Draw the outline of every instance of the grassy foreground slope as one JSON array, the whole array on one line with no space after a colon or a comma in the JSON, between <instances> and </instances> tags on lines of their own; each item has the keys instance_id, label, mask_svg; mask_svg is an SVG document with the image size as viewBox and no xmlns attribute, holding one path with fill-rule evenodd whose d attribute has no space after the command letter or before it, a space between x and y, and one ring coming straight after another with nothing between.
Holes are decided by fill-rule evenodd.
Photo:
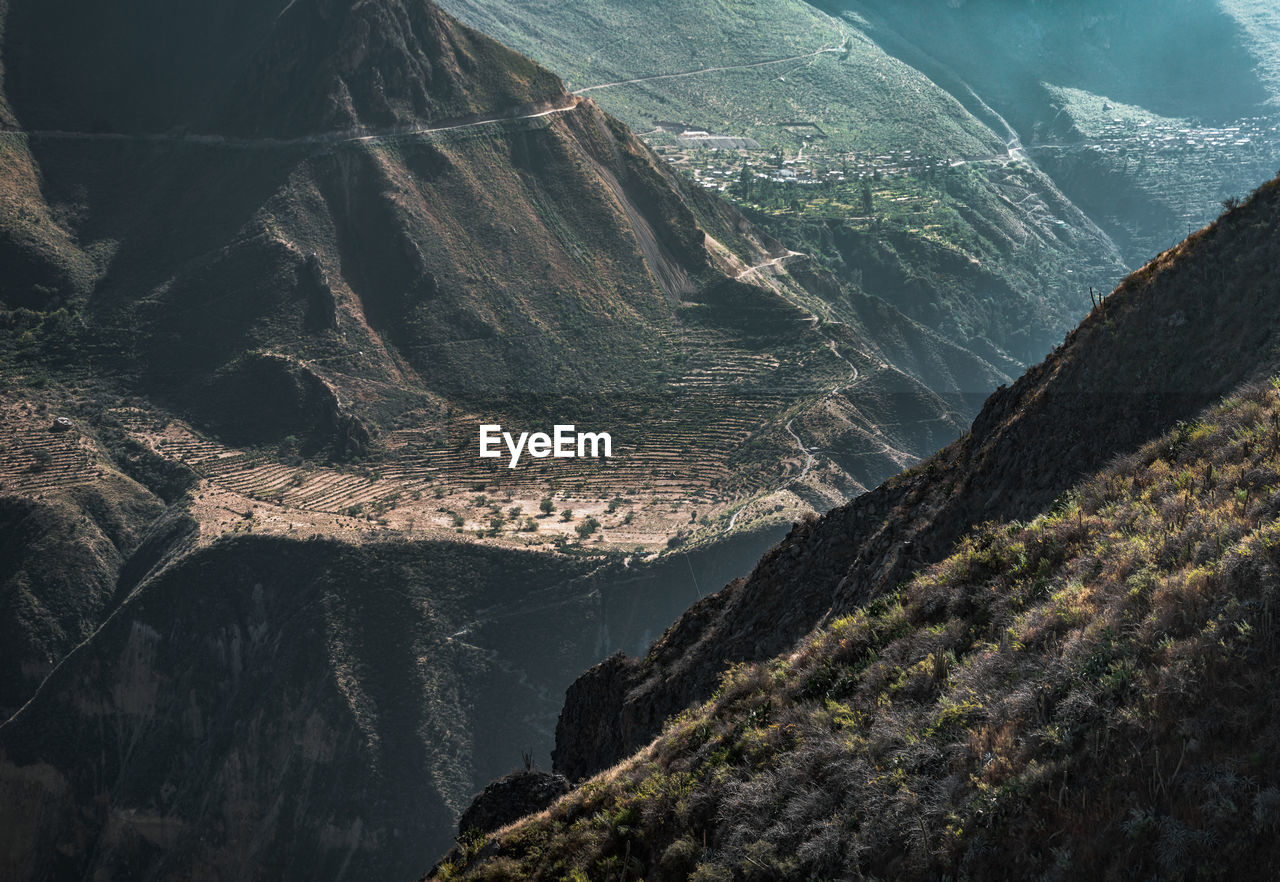
<instances>
[{"instance_id":1,"label":"grassy foreground slope","mask_svg":"<svg viewBox=\"0 0 1280 882\"><path fill-rule=\"evenodd\" d=\"M1033 521L985 525L964 539L951 556L875 602L818 630L787 656L730 670L713 700L674 719L654 745L585 785L544 814L502 832L466 876L479 879L602 878L613 871L664 879L841 878L1116 878L1137 873L1169 878L1254 878L1278 856L1272 831L1280 824L1280 789L1274 673L1280 660L1273 613L1280 587L1280 381L1242 392L1079 485ZM454 878L465 859L436 868L436 878ZM482 839L463 840L470 855L485 847Z\"/></svg>"}]
</instances>

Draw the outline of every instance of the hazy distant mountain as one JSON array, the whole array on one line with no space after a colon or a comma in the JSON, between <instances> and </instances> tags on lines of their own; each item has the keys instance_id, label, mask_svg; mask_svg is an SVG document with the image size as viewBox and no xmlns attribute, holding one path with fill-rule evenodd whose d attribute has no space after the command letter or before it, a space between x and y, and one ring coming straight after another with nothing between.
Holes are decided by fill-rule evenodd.
<instances>
[{"instance_id":1,"label":"hazy distant mountain","mask_svg":"<svg viewBox=\"0 0 1280 882\"><path fill-rule=\"evenodd\" d=\"M1222 199L1241 194L1274 171L1280 156L1280 82L1276 78L1277 21L1271 4L1249 0L1171 5L1147 0L1112 3L1013 3L971 0L961 3L903 4L861 0L834 0L818 4L861 25L882 47L921 70L985 120L995 113L1008 120L1037 164L1119 244L1127 260L1136 265L1147 253L1167 247L1214 216Z\"/></svg>"}]
</instances>

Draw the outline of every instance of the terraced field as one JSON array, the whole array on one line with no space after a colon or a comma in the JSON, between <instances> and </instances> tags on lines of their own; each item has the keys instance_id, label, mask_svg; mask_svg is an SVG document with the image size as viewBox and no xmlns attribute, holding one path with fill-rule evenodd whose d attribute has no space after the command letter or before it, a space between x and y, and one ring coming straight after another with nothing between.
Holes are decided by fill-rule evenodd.
<instances>
[{"instance_id":1,"label":"terraced field","mask_svg":"<svg viewBox=\"0 0 1280 882\"><path fill-rule=\"evenodd\" d=\"M180 420L160 424L143 412L121 411L114 414L131 436L162 457L187 466L203 480L205 489L298 513L350 518L381 528L475 532L506 541L540 544L571 536L588 516L598 519L605 542L618 547L662 547L678 531L718 533L751 501L765 498L805 473L806 457L797 450L785 426L791 415L817 403L851 368L833 348L750 352L718 332L690 327L666 344L691 353L662 393L613 402L608 423L614 439L613 459L524 459L515 470L503 459L481 459L478 455L478 425L495 417L457 414L445 424L397 429L382 437L378 454L359 466L322 465L280 455L275 449L239 449L211 440ZM538 517L541 500L554 497L556 515L568 509L570 517ZM756 515L774 514L787 506L753 506Z\"/></svg>"},{"instance_id":2,"label":"terraced field","mask_svg":"<svg viewBox=\"0 0 1280 882\"><path fill-rule=\"evenodd\" d=\"M90 482L100 474L96 448L75 429L59 432L52 429L54 414L42 414L27 406L0 402L0 495L9 494L35 495L50 489Z\"/></svg>"}]
</instances>

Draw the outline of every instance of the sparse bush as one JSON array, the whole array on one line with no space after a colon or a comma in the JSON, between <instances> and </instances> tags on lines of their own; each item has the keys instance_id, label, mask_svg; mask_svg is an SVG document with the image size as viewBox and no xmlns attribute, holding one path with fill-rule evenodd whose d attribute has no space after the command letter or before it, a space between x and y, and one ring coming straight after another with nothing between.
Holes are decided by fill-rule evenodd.
<instances>
[{"instance_id":1,"label":"sparse bush","mask_svg":"<svg viewBox=\"0 0 1280 882\"><path fill-rule=\"evenodd\" d=\"M712 862L705 862L698 864L692 875L689 876L690 882L734 882L735 876L732 870L718 863Z\"/></svg>"},{"instance_id":2,"label":"sparse bush","mask_svg":"<svg viewBox=\"0 0 1280 882\"><path fill-rule=\"evenodd\" d=\"M659 863L659 879L663 882L681 882L690 878L697 867L702 848L690 837L686 836L675 841L664 851Z\"/></svg>"}]
</instances>

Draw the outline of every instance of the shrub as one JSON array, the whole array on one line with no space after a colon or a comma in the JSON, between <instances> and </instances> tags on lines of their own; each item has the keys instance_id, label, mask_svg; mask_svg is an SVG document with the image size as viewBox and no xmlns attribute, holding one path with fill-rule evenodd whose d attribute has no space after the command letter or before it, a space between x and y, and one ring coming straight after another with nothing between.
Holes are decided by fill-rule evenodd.
<instances>
[{"instance_id":1,"label":"shrub","mask_svg":"<svg viewBox=\"0 0 1280 882\"><path fill-rule=\"evenodd\" d=\"M660 860L658 877L661 882L682 882L692 876L696 869L701 850L697 843L690 837L686 836L673 842L664 852Z\"/></svg>"}]
</instances>

